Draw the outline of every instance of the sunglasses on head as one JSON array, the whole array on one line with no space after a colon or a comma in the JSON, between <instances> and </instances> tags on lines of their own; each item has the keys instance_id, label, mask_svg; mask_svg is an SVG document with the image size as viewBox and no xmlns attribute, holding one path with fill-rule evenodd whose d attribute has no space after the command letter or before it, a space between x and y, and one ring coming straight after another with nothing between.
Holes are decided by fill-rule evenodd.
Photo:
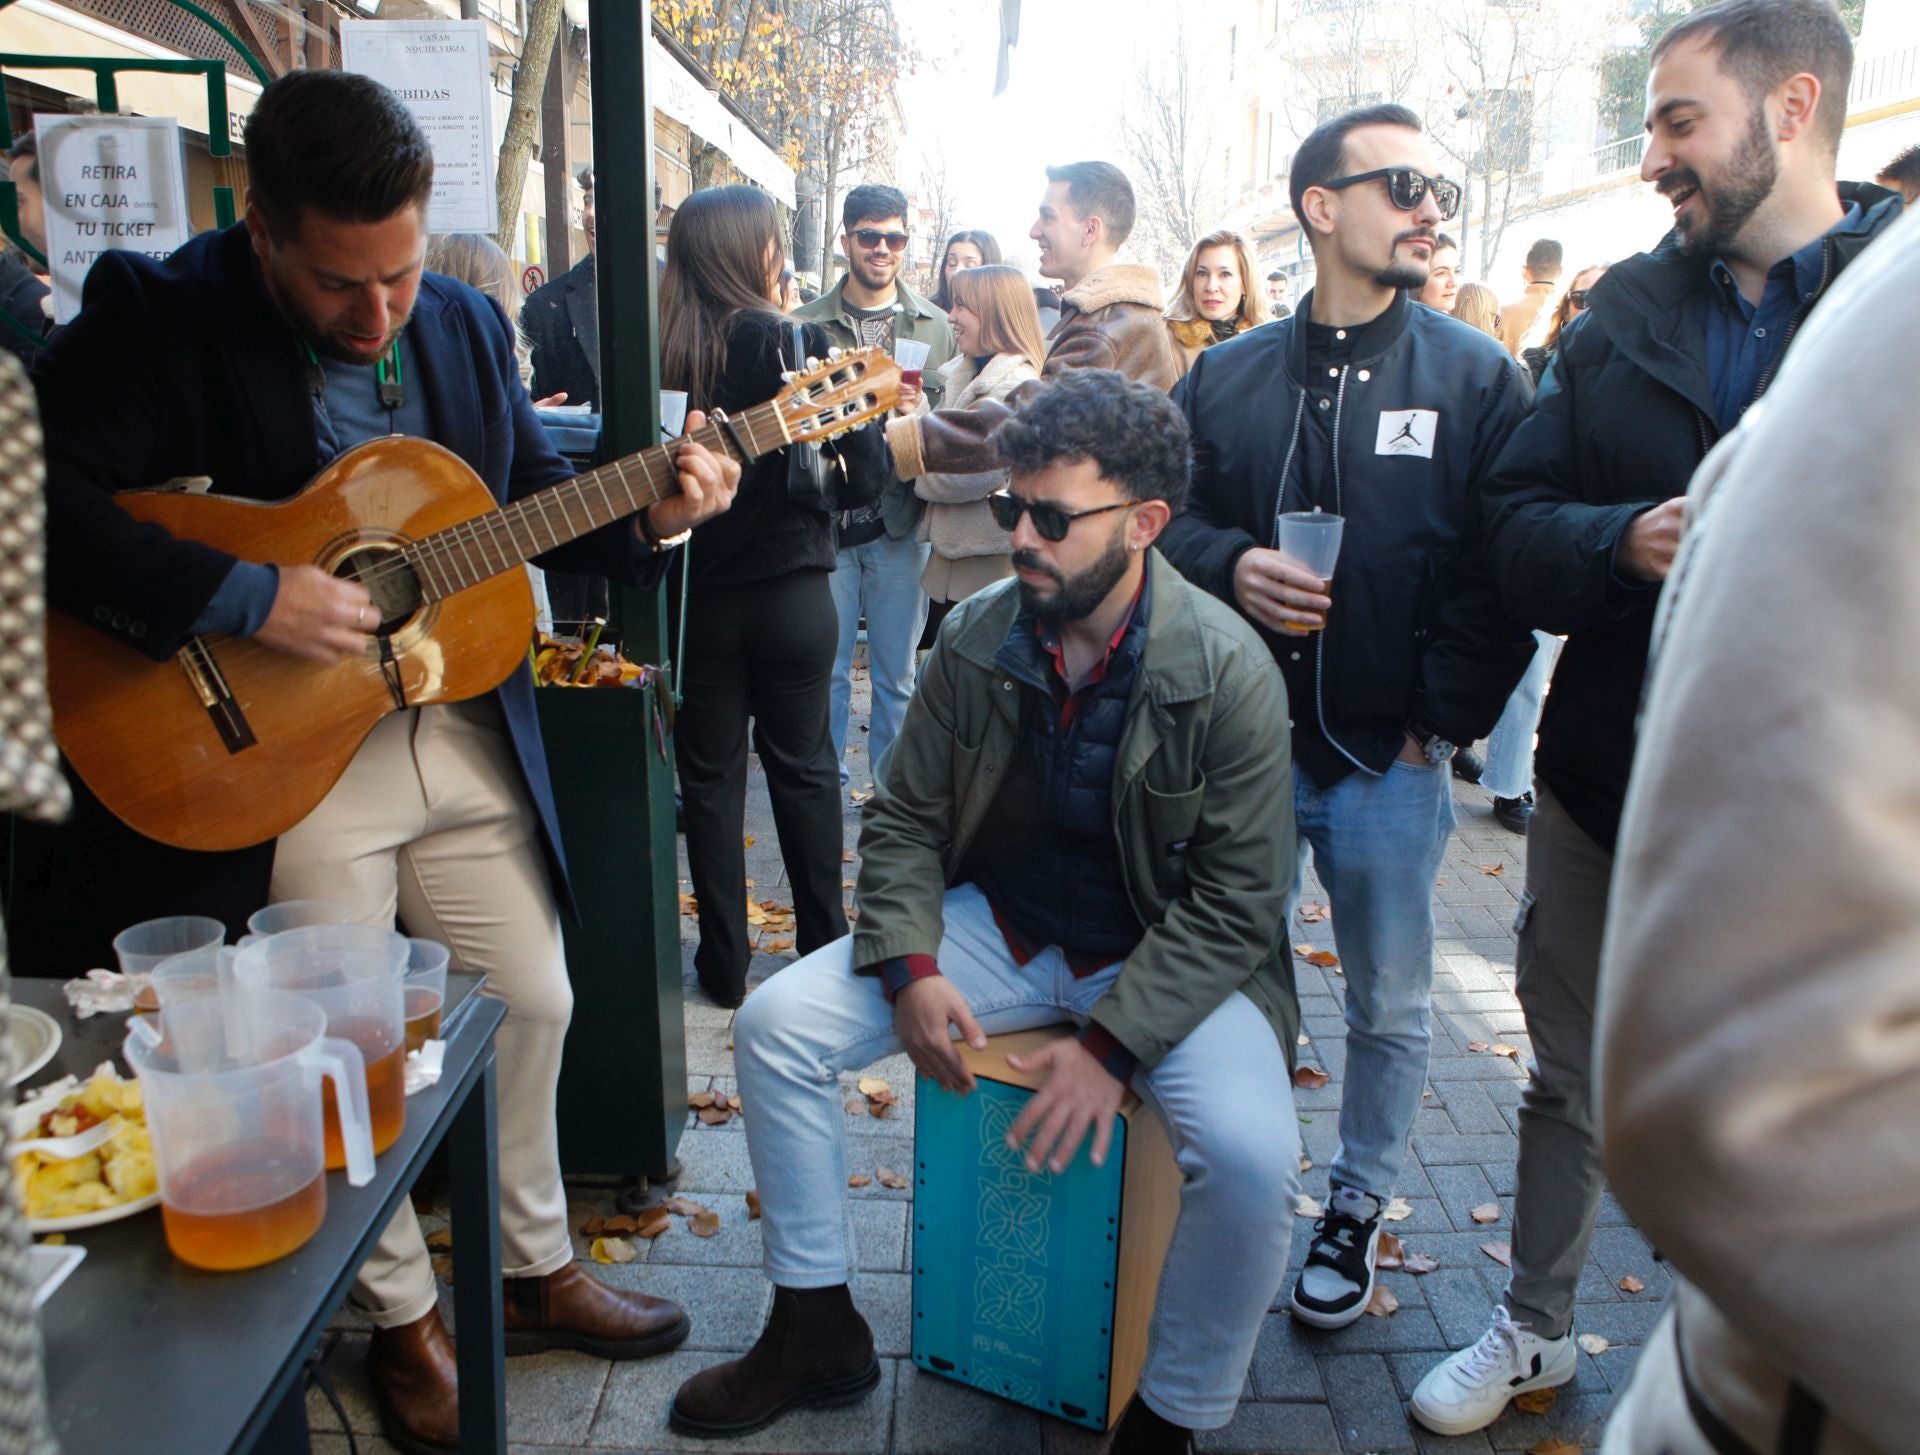
<instances>
[{"instance_id":1,"label":"sunglasses on head","mask_svg":"<svg viewBox=\"0 0 1920 1455\"><path fill-rule=\"evenodd\" d=\"M1080 519L1130 507L1139 502L1125 501L1078 511L1071 511L1050 503L1029 501L1005 491L990 494L987 499L992 516L999 527L1010 533L1016 529L1023 514L1030 515L1036 532L1046 541L1056 543L1065 539L1073 523Z\"/></svg>"},{"instance_id":2,"label":"sunglasses on head","mask_svg":"<svg viewBox=\"0 0 1920 1455\"><path fill-rule=\"evenodd\" d=\"M879 247L883 242L890 252L897 254L902 253L908 245L909 235L904 232L884 232L878 229L862 228L851 234L860 247L870 250Z\"/></svg>"},{"instance_id":3,"label":"sunglasses on head","mask_svg":"<svg viewBox=\"0 0 1920 1455\"><path fill-rule=\"evenodd\" d=\"M1571 303L1574 307L1585 309L1588 305L1588 300L1590 293L1590 289L1584 288L1570 290L1568 296Z\"/></svg>"},{"instance_id":4,"label":"sunglasses on head","mask_svg":"<svg viewBox=\"0 0 1920 1455\"><path fill-rule=\"evenodd\" d=\"M1337 191L1371 180L1386 180L1390 201L1401 211L1417 210L1430 190L1443 221L1452 220L1457 214L1461 198L1461 185L1448 179L1431 177L1411 168L1385 168L1337 178L1318 185Z\"/></svg>"}]
</instances>

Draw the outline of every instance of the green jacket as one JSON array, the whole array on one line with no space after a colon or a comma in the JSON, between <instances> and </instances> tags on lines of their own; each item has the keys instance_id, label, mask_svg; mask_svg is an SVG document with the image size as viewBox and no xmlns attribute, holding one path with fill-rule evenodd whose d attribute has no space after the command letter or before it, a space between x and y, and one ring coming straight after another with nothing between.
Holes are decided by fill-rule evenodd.
<instances>
[{"instance_id":1,"label":"green jacket","mask_svg":"<svg viewBox=\"0 0 1920 1455\"><path fill-rule=\"evenodd\" d=\"M924 409L940 406L942 389L937 370L955 355L953 333L943 310L899 281L896 286L895 336L926 343L931 346L923 377ZM794 317L821 325L838 347L853 348L854 334L844 315L843 299L845 274L832 289L794 312ZM891 482L882 495L883 518L889 537L902 539L916 530L924 505L914 493L914 479Z\"/></svg>"},{"instance_id":2,"label":"green jacket","mask_svg":"<svg viewBox=\"0 0 1920 1455\"><path fill-rule=\"evenodd\" d=\"M1117 759L1113 796L1114 831L1129 897L1147 931L1091 1017L1151 1069L1237 988L1267 1015L1292 1066L1300 1016L1283 913L1296 859L1286 688L1269 651L1238 613L1185 581L1156 550L1150 556L1152 607ZM965 599L946 620L863 814L854 963L863 968L900 955L937 955L943 936L943 901L1009 770L1018 735L1020 686L995 660L1020 611L1016 583L1008 580Z\"/></svg>"}]
</instances>

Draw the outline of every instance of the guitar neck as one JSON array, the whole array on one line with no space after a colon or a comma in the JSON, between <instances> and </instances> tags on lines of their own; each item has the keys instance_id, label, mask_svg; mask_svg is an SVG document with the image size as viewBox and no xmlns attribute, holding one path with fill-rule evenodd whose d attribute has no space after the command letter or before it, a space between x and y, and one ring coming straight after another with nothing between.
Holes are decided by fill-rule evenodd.
<instances>
[{"instance_id":1,"label":"guitar neck","mask_svg":"<svg viewBox=\"0 0 1920 1455\"><path fill-rule=\"evenodd\" d=\"M423 601L443 599L680 492L671 446L656 446L577 476L572 479L418 540L408 549ZM777 402L768 402L721 422L711 422L686 437L745 464L792 442Z\"/></svg>"}]
</instances>

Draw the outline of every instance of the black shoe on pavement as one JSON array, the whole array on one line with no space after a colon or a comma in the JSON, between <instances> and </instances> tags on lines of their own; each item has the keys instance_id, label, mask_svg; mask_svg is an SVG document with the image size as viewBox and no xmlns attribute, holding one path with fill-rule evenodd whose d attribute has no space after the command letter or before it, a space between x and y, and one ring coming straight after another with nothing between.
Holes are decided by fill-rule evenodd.
<instances>
[{"instance_id":1,"label":"black shoe on pavement","mask_svg":"<svg viewBox=\"0 0 1920 1455\"><path fill-rule=\"evenodd\" d=\"M775 1286L772 1311L760 1338L746 1355L701 1371L681 1385L670 1408L669 1423L674 1431L699 1438L736 1438L765 1426L790 1409L802 1406L825 1408L855 1403L879 1383L881 1372L869 1326L855 1308L846 1284L829 1288L801 1290Z\"/></svg>"},{"instance_id":2,"label":"black shoe on pavement","mask_svg":"<svg viewBox=\"0 0 1920 1455\"><path fill-rule=\"evenodd\" d=\"M1484 760L1467 747L1460 747L1455 752L1451 760L1454 777L1477 786L1481 781L1485 768Z\"/></svg>"},{"instance_id":3,"label":"black shoe on pavement","mask_svg":"<svg viewBox=\"0 0 1920 1455\"><path fill-rule=\"evenodd\" d=\"M1528 822L1535 809L1534 796L1530 791L1515 798L1494 798L1493 815L1502 826L1515 833L1525 836L1528 829Z\"/></svg>"},{"instance_id":4,"label":"black shoe on pavement","mask_svg":"<svg viewBox=\"0 0 1920 1455\"><path fill-rule=\"evenodd\" d=\"M1317 1223L1307 1258L1290 1297L1293 1318L1312 1326L1328 1330L1343 1328L1361 1318L1371 1297L1375 1278L1376 1249L1381 1227L1382 1201L1355 1189L1337 1186Z\"/></svg>"},{"instance_id":5,"label":"black shoe on pavement","mask_svg":"<svg viewBox=\"0 0 1920 1455\"><path fill-rule=\"evenodd\" d=\"M1136 1392L1126 1407L1107 1448L1107 1455L1191 1455L1194 1449L1192 1432L1163 1418L1145 1404Z\"/></svg>"}]
</instances>

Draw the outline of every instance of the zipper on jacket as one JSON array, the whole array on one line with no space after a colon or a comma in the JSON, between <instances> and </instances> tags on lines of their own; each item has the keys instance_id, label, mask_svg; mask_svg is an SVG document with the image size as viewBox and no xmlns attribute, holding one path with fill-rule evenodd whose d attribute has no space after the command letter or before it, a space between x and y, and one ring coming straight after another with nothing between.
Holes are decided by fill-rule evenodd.
<instances>
[{"instance_id":1,"label":"zipper on jacket","mask_svg":"<svg viewBox=\"0 0 1920 1455\"><path fill-rule=\"evenodd\" d=\"M1326 634L1324 627L1317 635L1315 650L1315 702L1317 722L1326 741L1356 768L1367 773L1374 773L1333 736L1325 720L1323 684L1324 678L1324 647ZM1336 393L1332 425L1331 454L1335 495L1336 513L1344 516L1344 501L1340 462L1340 440L1345 391L1350 366L1342 366Z\"/></svg>"}]
</instances>

